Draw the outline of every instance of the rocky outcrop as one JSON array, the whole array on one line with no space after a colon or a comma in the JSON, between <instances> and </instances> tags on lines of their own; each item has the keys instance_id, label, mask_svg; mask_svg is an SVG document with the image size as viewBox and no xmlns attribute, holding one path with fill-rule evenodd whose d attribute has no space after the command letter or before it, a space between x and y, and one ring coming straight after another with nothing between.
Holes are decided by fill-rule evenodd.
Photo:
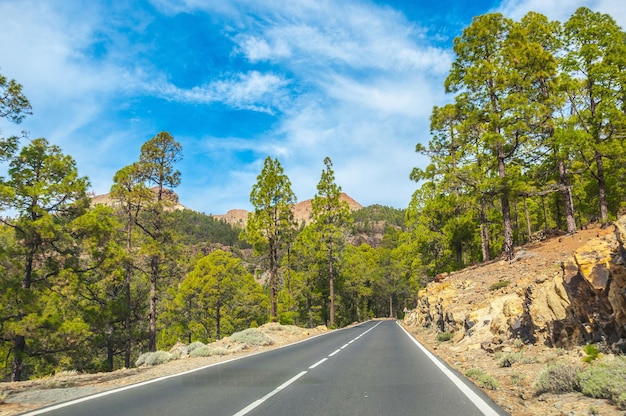
<instances>
[{"instance_id":1,"label":"rocky outcrop","mask_svg":"<svg viewBox=\"0 0 626 416\"><path fill-rule=\"evenodd\" d=\"M624 265L626 233L626 217L622 217L614 225L614 231L587 240L572 252L559 254L551 261L545 260L541 271L532 273L527 266L527 260L538 254L531 250L520 250L515 263L503 262L454 273L439 282L432 282L418 294L417 308L405 316L405 324L435 328L441 332L453 332L455 341L460 345L495 349L507 340L518 338L527 343L542 343L552 346L566 348L591 342L600 342L626 353L626 269ZM556 242L553 251L562 248ZM493 285L499 281L505 283Z\"/></svg>"},{"instance_id":2,"label":"rocky outcrop","mask_svg":"<svg viewBox=\"0 0 626 416\"><path fill-rule=\"evenodd\" d=\"M186 207L180 204L178 194L173 191L168 189L163 189L163 199L168 203L164 206L166 211L175 211L187 209ZM112 197L109 193L98 195L92 194L88 195L91 201L90 200L91 207L99 204L115 208L121 205L120 201ZM156 194L158 192L158 188L154 187L150 189Z\"/></svg>"},{"instance_id":3,"label":"rocky outcrop","mask_svg":"<svg viewBox=\"0 0 626 416\"><path fill-rule=\"evenodd\" d=\"M247 221L248 211L241 209L232 209L225 214L215 215L213 217L242 228L245 228ZM312 201L309 199L296 204L293 207L293 211L294 219L297 224L307 224L310 222L312 209ZM347 203L351 211L355 211L361 209L362 207L359 203L345 193L341 193L340 199Z\"/></svg>"}]
</instances>

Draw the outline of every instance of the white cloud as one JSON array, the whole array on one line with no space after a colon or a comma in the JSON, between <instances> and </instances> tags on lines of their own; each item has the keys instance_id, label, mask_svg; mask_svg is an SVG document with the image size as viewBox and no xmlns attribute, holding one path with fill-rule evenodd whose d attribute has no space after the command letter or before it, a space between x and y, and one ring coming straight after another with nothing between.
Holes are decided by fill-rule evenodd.
<instances>
[{"instance_id":1,"label":"white cloud","mask_svg":"<svg viewBox=\"0 0 626 416\"><path fill-rule=\"evenodd\" d=\"M265 74L255 71L247 73L241 73L227 79L219 79L203 86L197 86L187 89L178 87L164 80L156 82L146 83L143 88L147 91L167 100L177 101L189 103L208 104L216 102L224 103L238 109L246 109L263 112L273 113L275 108L282 106L287 94L284 90L288 82L281 77L271 73Z\"/></svg>"}]
</instances>

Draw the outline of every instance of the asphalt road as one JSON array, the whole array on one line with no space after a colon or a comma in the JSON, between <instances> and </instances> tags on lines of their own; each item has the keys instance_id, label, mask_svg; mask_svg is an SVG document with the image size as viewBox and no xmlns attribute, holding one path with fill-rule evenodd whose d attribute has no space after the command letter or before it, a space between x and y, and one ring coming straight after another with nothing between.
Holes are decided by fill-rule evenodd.
<instances>
[{"instance_id":1,"label":"asphalt road","mask_svg":"<svg viewBox=\"0 0 626 416\"><path fill-rule=\"evenodd\" d=\"M185 415L237 416L354 415L364 416L417 415L441 416L502 415L507 414L470 383L433 357L394 321L371 321L354 327L335 331L289 346L223 363L154 382L141 384L39 410L27 414L108 416L113 415Z\"/></svg>"}]
</instances>

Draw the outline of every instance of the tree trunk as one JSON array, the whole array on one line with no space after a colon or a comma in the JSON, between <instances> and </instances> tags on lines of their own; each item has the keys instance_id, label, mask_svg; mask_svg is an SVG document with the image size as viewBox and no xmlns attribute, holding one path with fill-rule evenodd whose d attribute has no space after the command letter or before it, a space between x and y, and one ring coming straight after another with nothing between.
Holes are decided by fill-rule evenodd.
<instances>
[{"instance_id":1,"label":"tree trunk","mask_svg":"<svg viewBox=\"0 0 626 416\"><path fill-rule=\"evenodd\" d=\"M514 249L512 227L510 211L509 192L509 188L505 181L506 175L504 150L501 144L497 144L498 175L503 181L504 185L501 189L501 206L503 221L503 253L506 260L512 260L514 256Z\"/></svg>"},{"instance_id":2,"label":"tree trunk","mask_svg":"<svg viewBox=\"0 0 626 416\"><path fill-rule=\"evenodd\" d=\"M22 381L23 373L23 361L26 351L26 340L24 335L20 334L16 334L13 341L13 358L11 368L11 372L10 381ZM33 265L37 242L32 244L29 251L27 254L25 262L25 269L23 279L21 283L22 289L30 291L32 280ZM18 313L18 318L19 320L23 319L23 313L20 306Z\"/></svg>"},{"instance_id":3,"label":"tree trunk","mask_svg":"<svg viewBox=\"0 0 626 416\"><path fill-rule=\"evenodd\" d=\"M330 327L334 329L335 321L335 306L334 283L334 276L333 263L332 258L329 263L329 288L330 294L329 292L330 302Z\"/></svg>"},{"instance_id":4,"label":"tree trunk","mask_svg":"<svg viewBox=\"0 0 626 416\"><path fill-rule=\"evenodd\" d=\"M114 349L112 346L110 341L108 342L107 343L107 366L106 371L113 371L114 361Z\"/></svg>"},{"instance_id":5,"label":"tree trunk","mask_svg":"<svg viewBox=\"0 0 626 416\"><path fill-rule=\"evenodd\" d=\"M216 339L219 340L221 339L221 302L217 302L216 309L216 316L215 314L216 322Z\"/></svg>"},{"instance_id":6,"label":"tree trunk","mask_svg":"<svg viewBox=\"0 0 626 416\"><path fill-rule=\"evenodd\" d=\"M482 254L482 258L484 262L490 260L490 253L489 230L489 225L488 223L486 203L483 196L480 199L480 211L479 216L480 228L481 246Z\"/></svg>"},{"instance_id":7,"label":"tree trunk","mask_svg":"<svg viewBox=\"0 0 626 416\"><path fill-rule=\"evenodd\" d=\"M608 208L606 192L606 186L602 155L600 152L596 151L595 153L595 157L597 172L598 189L600 208L600 214L601 222L604 224L608 221Z\"/></svg>"},{"instance_id":8,"label":"tree trunk","mask_svg":"<svg viewBox=\"0 0 626 416\"><path fill-rule=\"evenodd\" d=\"M156 331L157 299L157 283L159 262L157 257L153 257L151 261L150 293L149 296L149 330L148 349L151 353L156 351Z\"/></svg>"},{"instance_id":9,"label":"tree trunk","mask_svg":"<svg viewBox=\"0 0 626 416\"><path fill-rule=\"evenodd\" d=\"M509 202L508 189L505 189L501 196L501 200L503 220L503 253L506 260L512 260L514 257L514 250L512 228L511 220L510 215L510 207Z\"/></svg>"},{"instance_id":10,"label":"tree trunk","mask_svg":"<svg viewBox=\"0 0 626 416\"><path fill-rule=\"evenodd\" d=\"M25 354L26 347L25 338L23 335L16 335L14 339L13 353L13 357L11 369L11 374L10 381L13 382L18 381L22 381L23 371L23 358Z\"/></svg>"},{"instance_id":11,"label":"tree trunk","mask_svg":"<svg viewBox=\"0 0 626 416\"><path fill-rule=\"evenodd\" d=\"M276 246L277 242L271 238L269 242L270 246L270 292L271 314L271 320L275 322L279 319L277 319L277 291L278 269L278 249Z\"/></svg>"},{"instance_id":12,"label":"tree trunk","mask_svg":"<svg viewBox=\"0 0 626 416\"><path fill-rule=\"evenodd\" d=\"M389 298L389 318L393 318L393 297L390 293Z\"/></svg>"},{"instance_id":13,"label":"tree trunk","mask_svg":"<svg viewBox=\"0 0 626 416\"><path fill-rule=\"evenodd\" d=\"M530 240L532 234L532 230L530 216L527 202L527 198L524 198L524 204L526 221L527 233L528 236L527 241L531 241Z\"/></svg>"},{"instance_id":14,"label":"tree trunk","mask_svg":"<svg viewBox=\"0 0 626 416\"><path fill-rule=\"evenodd\" d=\"M129 216L127 226L126 247L128 258L126 263L125 272L124 288L125 292L125 305L126 309L125 320L125 350L124 359L125 367L130 368L131 363L132 341L131 315L132 311L131 290L130 286L132 270L131 256L132 246L132 226L133 220L132 216Z\"/></svg>"}]
</instances>

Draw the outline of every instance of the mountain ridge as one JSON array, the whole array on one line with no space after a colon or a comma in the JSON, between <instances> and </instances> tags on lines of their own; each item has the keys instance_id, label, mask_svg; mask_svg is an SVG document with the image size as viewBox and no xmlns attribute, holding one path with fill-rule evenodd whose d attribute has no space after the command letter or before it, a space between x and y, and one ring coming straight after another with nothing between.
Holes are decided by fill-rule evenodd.
<instances>
[{"instance_id":1,"label":"mountain ridge","mask_svg":"<svg viewBox=\"0 0 626 416\"><path fill-rule=\"evenodd\" d=\"M231 225L243 228L246 226L248 214L251 213L244 209L231 209L225 214L217 214L211 215L215 218L223 221ZM293 207L294 218L298 224L302 223L307 224L310 222L312 210L312 199L308 199L295 204ZM352 212L362 209L363 206L343 191L340 196L340 200L345 201Z\"/></svg>"}]
</instances>

